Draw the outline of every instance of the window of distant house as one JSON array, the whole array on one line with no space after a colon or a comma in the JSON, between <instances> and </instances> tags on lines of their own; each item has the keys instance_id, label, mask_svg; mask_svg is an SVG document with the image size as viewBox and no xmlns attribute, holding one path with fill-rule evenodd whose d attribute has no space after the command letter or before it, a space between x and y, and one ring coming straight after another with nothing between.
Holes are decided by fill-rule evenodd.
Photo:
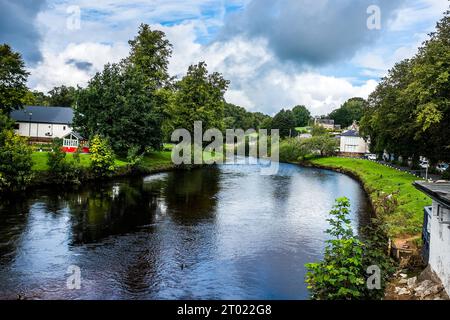
<instances>
[{"instance_id":1,"label":"window of distant house","mask_svg":"<svg viewBox=\"0 0 450 320\"><path fill-rule=\"evenodd\" d=\"M17 123L14 125L14 129L19 130L20 126L21 125Z\"/></svg>"},{"instance_id":2,"label":"window of distant house","mask_svg":"<svg viewBox=\"0 0 450 320\"><path fill-rule=\"evenodd\" d=\"M66 130L66 126L63 126L63 130L65 131Z\"/></svg>"}]
</instances>

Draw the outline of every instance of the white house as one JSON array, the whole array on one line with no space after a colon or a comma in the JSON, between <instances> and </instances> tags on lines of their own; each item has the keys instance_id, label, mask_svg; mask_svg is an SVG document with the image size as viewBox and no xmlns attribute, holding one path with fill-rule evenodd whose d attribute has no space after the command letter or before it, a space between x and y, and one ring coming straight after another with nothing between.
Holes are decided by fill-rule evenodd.
<instances>
[{"instance_id":1,"label":"white house","mask_svg":"<svg viewBox=\"0 0 450 320\"><path fill-rule=\"evenodd\" d=\"M358 131L353 129L345 132L341 134L340 139L340 153L345 155L356 156L363 155L369 152L369 146L367 142L361 137L359 135Z\"/></svg>"},{"instance_id":2,"label":"white house","mask_svg":"<svg viewBox=\"0 0 450 320\"><path fill-rule=\"evenodd\" d=\"M62 138L72 132L72 125L74 112L72 108L64 107L25 106L24 109L12 111L10 117L16 121L15 128L16 133L22 136L29 137L33 140L45 141L49 141L54 138Z\"/></svg>"},{"instance_id":3,"label":"white house","mask_svg":"<svg viewBox=\"0 0 450 320\"><path fill-rule=\"evenodd\" d=\"M434 183L420 182L413 183L415 187L428 195L433 199L432 210L425 210L425 215L423 231L424 252L424 256L431 268L440 279L445 289L447 294L450 294L450 182Z\"/></svg>"}]
</instances>

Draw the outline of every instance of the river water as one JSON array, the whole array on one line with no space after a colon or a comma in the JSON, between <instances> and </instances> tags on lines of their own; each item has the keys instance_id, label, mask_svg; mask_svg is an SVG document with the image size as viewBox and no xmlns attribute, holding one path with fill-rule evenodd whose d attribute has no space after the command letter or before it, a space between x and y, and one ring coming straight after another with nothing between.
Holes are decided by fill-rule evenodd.
<instances>
[{"instance_id":1,"label":"river water","mask_svg":"<svg viewBox=\"0 0 450 320\"><path fill-rule=\"evenodd\" d=\"M305 269L304 264L320 260L325 245L328 213L337 197L346 196L352 201L352 220L355 230L367 223L370 213L368 200L360 185L351 178L338 173L281 163L279 173L273 176L260 175L259 165L224 165L193 170L157 174L145 177L120 179L99 185L86 185L71 191L54 188L30 191L27 195L2 199L0 205L0 298L14 299L18 296L29 299L308 299L308 292L304 283ZM69 289L75 281L80 270L80 289Z\"/></svg>"}]
</instances>

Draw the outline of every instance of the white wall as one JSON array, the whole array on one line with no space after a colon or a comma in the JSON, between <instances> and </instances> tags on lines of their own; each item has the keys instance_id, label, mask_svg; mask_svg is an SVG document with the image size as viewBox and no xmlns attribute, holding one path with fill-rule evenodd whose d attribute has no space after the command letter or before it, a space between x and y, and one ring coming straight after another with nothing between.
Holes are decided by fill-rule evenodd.
<instances>
[{"instance_id":1,"label":"white wall","mask_svg":"<svg viewBox=\"0 0 450 320\"><path fill-rule=\"evenodd\" d=\"M446 224L440 223L440 219L437 215L438 205L437 201L433 201L433 211L431 223L430 242L430 248L429 263L432 269L434 270L441 280L447 293L450 294L450 225ZM448 217L446 220L450 218L450 210L444 209L441 205L440 212Z\"/></svg>"},{"instance_id":2,"label":"white wall","mask_svg":"<svg viewBox=\"0 0 450 320\"><path fill-rule=\"evenodd\" d=\"M342 136L340 140L340 152L347 153L357 153L364 154L369 152L368 144L366 142L363 138L359 137L352 137Z\"/></svg>"},{"instance_id":3,"label":"white wall","mask_svg":"<svg viewBox=\"0 0 450 320\"><path fill-rule=\"evenodd\" d=\"M29 137L31 131L31 137L46 138L61 138L68 134L68 133L72 132L72 128L67 125L58 124L38 123L33 123L17 122L19 128L15 132L22 136ZM46 133L50 133L52 135L46 135Z\"/></svg>"}]
</instances>

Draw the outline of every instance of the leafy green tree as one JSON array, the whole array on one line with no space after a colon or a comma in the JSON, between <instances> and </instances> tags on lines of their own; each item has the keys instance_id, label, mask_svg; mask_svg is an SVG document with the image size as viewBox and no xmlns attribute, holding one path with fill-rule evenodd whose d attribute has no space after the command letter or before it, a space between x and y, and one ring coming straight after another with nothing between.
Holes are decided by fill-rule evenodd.
<instances>
[{"instance_id":1,"label":"leafy green tree","mask_svg":"<svg viewBox=\"0 0 450 320\"><path fill-rule=\"evenodd\" d=\"M30 183L33 176L32 171L32 159L31 157L32 151L27 142L26 139L17 135L10 129L0 131L0 191L12 191L25 189L28 184Z\"/></svg>"},{"instance_id":2,"label":"leafy green tree","mask_svg":"<svg viewBox=\"0 0 450 320\"><path fill-rule=\"evenodd\" d=\"M8 130L13 129L14 123L14 121L12 120L5 114L0 110L0 134L4 131Z\"/></svg>"},{"instance_id":3,"label":"leafy green tree","mask_svg":"<svg viewBox=\"0 0 450 320\"><path fill-rule=\"evenodd\" d=\"M194 124L195 121L202 121L204 131L211 128L224 129L224 110L225 106L224 95L229 85L229 81L225 80L220 73L215 72L211 74L208 73L207 66L203 61L198 64L190 66L186 75L180 81L175 84L176 88L170 108L171 124L172 129L184 128L193 134Z\"/></svg>"},{"instance_id":4,"label":"leafy green tree","mask_svg":"<svg viewBox=\"0 0 450 320\"><path fill-rule=\"evenodd\" d=\"M151 30L150 26L146 24L141 24L139 28L138 34L134 39L129 41L131 52L128 58L125 60L127 64L139 69L143 74L145 78L144 84L151 90L161 89L167 85L170 78L168 72L169 59L172 54L172 46L166 38L166 36L164 32L156 30Z\"/></svg>"},{"instance_id":5,"label":"leafy green tree","mask_svg":"<svg viewBox=\"0 0 450 320\"><path fill-rule=\"evenodd\" d=\"M20 54L13 51L9 45L5 44L0 45L0 110L8 114L13 110L22 108L23 104L23 100L27 93L26 82L29 74L25 69L25 65Z\"/></svg>"},{"instance_id":6,"label":"leafy green tree","mask_svg":"<svg viewBox=\"0 0 450 320\"><path fill-rule=\"evenodd\" d=\"M311 114L309 110L306 107L302 105L298 105L292 109L292 111L295 121L295 126L298 127L303 127L308 126L309 123L311 119Z\"/></svg>"},{"instance_id":7,"label":"leafy green tree","mask_svg":"<svg viewBox=\"0 0 450 320\"><path fill-rule=\"evenodd\" d=\"M128 149L132 146L138 146L141 153L148 148L160 149L162 145L162 125L166 115L166 107L171 97L171 92L162 86L170 79L167 73L168 60L171 52L170 43L166 40L163 32L157 31L151 31L147 25L142 25L136 38L130 41L131 55L118 64L107 64L102 72L95 75L90 81L86 89L79 90L74 120L74 124L82 134L88 137L98 134L108 138L115 153L126 156Z\"/></svg>"},{"instance_id":8,"label":"leafy green tree","mask_svg":"<svg viewBox=\"0 0 450 320\"><path fill-rule=\"evenodd\" d=\"M56 87L49 91L48 103L50 106L73 107L75 106L76 100L76 89L73 87L67 87L63 85L62 86Z\"/></svg>"},{"instance_id":9,"label":"leafy green tree","mask_svg":"<svg viewBox=\"0 0 450 320\"><path fill-rule=\"evenodd\" d=\"M321 156L330 156L335 154L339 145L338 140L334 137L327 135L318 135L304 141L306 149L312 151L309 153L319 152Z\"/></svg>"},{"instance_id":10,"label":"leafy green tree","mask_svg":"<svg viewBox=\"0 0 450 320\"><path fill-rule=\"evenodd\" d=\"M283 109L277 113L273 118L272 121L272 125L271 123L273 129L279 129L281 139L282 138L284 138L293 136L295 132L296 123L292 111Z\"/></svg>"},{"instance_id":11,"label":"leafy green tree","mask_svg":"<svg viewBox=\"0 0 450 320\"><path fill-rule=\"evenodd\" d=\"M347 101L339 108L330 113L329 118L334 120L336 125L341 125L342 128L348 127L355 121L359 122L363 115L363 111L367 103L365 99L361 98L352 98Z\"/></svg>"},{"instance_id":12,"label":"leafy green tree","mask_svg":"<svg viewBox=\"0 0 450 320\"><path fill-rule=\"evenodd\" d=\"M318 300L344 300L361 299L366 289L365 273L363 262L363 243L355 237L351 226L351 222L348 216L350 212L350 201L346 198L339 198L330 214L333 217L327 220L332 227L326 231L333 239L327 241L323 261L316 263L305 264L308 271L306 279L312 298Z\"/></svg>"},{"instance_id":13,"label":"leafy green tree","mask_svg":"<svg viewBox=\"0 0 450 320\"><path fill-rule=\"evenodd\" d=\"M91 168L94 174L98 177L106 177L113 173L115 169L114 162L114 154L111 148L107 139L103 138L96 134L90 141L91 164Z\"/></svg>"}]
</instances>

